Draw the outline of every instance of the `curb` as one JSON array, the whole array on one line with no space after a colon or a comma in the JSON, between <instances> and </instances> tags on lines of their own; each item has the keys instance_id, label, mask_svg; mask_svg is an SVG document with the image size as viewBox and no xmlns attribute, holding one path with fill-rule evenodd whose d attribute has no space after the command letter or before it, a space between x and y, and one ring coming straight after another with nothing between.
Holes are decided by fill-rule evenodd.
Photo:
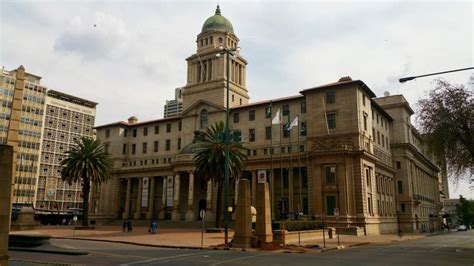
<instances>
[{"instance_id":1,"label":"curb","mask_svg":"<svg viewBox=\"0 0 474 266\"><path fill-rule=\"evenodd\" d=\"M88 252L80 251L64 251L56 250L40 249L36 249L17 247L9 247L9 251L21 251L26 252L45 253L50 254L69 255L75 255L77 256L82 255L86 255L90 254Z\"/></svg>"},{"instance_id":2,"label":"curb","mask_svg":"<svg viewBox=\"0 0 474 266\"><path fill-rule=\"evenodd\" d=\"M66 266L70 266L75 264L65 263L61 263L45 261L26 260L21 259L10 259L9 262L13 262L28 263L34 264L49 265Z\"/></svg>"}]
</instances>

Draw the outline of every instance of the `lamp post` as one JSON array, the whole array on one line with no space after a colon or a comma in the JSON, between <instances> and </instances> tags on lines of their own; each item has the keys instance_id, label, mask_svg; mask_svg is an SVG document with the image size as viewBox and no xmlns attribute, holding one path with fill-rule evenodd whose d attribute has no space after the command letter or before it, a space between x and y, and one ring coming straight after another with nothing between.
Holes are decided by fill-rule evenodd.
<instances>
[{"instance_id":1,"label":"lamp post","mask_svg":"<svg viewBox=\"0 0 474 266\"><path fill-rule=\"evenodd\" d=\"M413 80L420 77L423 77L436 75L448 73L455 72L463 71L468 70L474 69L474 67L468 67L470 68L465 68L452 70L440 72L427 74L416 76L412 76L398 79L400 83L404 83L404 82Z\"/></svg>"},{"instance_id":2,"label":"lamp post","mask_svg":"<svg viewBox=\"0 0 474 266\"><path fill-rule=\"evenodd\" d=\"M230 114L229 100L230 88L230 56L235 56L236 52L240 51L240 47L232 48L225 48L224 46L220 46L217 48L221 51L215 56L219 57L222 55L226 55L226 119L224 136L225 152L225 163L224 168L225 172L224 187L224 205L225 209L224 214L225 241L225 246L228 247L228 233L229 199L229 168L230 146L230 130L229 126Z\"/></svg>"}]
</instances>

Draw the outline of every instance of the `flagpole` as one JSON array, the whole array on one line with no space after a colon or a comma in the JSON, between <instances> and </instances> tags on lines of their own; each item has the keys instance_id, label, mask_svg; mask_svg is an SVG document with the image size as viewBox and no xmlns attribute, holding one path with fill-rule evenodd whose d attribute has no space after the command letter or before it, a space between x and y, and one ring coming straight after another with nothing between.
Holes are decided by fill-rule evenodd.
<instances>
[{"instance_id":1,"label":"flagpole","mask_svg":"<svg viewBox=\"0 0 474 266\"><path fill-rule=\"evenodd\" d=\"M292 163L292 154L293 152L291 142L291 121L290 114L288 114L288 130L289 140L288 144L289 160L289 165L288 182L289 184L288 189L288 193L289 213L293 213L294 209L293 204L293 193L289 193L294 191L293 190L293 182ZM292 214L291 220L292 218L293 220L294 215Z\"/></svg>"},{"instance_id":2,"label":"flagpole","mask_svg":"<svg viewBox=\"0 0 474 266\"><path fill-rule=\"evenodd\" d=\"M283 127L283 123L282 119L283 113L283 108L281 105L280 110L281 110L280 117L280 141L280 178L281 192L280 190L281 196L281 211L280 216L282 219L282 214L283 214L285 209L284 202L284 196L283 189L284 185L283 180L283 169L282 158L283 160L282 153L282 143Z\"/></svg>"},{"instance_id":3,"label":"flagpole","mask_svg":"<svg viewBox=\"0 0 474 266\"><path fill-rule=\"evenodd\" d=\"M270 186L270 201L271 217L273 221L275 217L274 214L274 206L273 202L274 194L273 196L274 191L274 187L273 170L273 147L272 143L273 137L273 122L272 105L272 101L270 101L270 111L269 109L270 115L270 134L271 132L270 141L270 152L269 150L270 155L271 165L271 169L269 179L271 183Z\"/></svg>"},{"instance_id":4,"label":"flagpole","mask_svg":"<svg viewBox=\"0 0 474 266\"><path fill-rule=\"evenodd\" d=\"M306 148L305 146L306 158L306 174L308 180L309 178L309 155L308 138L308 134L307 129L308 125L306 123L305 136L305 140ZM308 213L309 215L309 211L308 209Z\"/></svg>"},{"instance_id":5,"label":"flagpole","mask_svg":"<svg viewBox=\"0 0 474 266\"><path fill-rule=\"evenodd\" d=\"M302 182L301 165L300 146L300 132L301 134L300 124L298 120L298 134L297 141L298 163L299 184L299 205L298 210L300 213L302 206Z\"/></svg>"}]
</instances>

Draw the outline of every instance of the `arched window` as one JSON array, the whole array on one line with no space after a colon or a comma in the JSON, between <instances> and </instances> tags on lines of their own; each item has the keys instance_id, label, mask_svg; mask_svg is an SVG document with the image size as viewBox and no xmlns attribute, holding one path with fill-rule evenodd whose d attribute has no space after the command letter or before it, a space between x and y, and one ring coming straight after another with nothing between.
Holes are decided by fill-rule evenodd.
<instances>
[{"instance_id":1,"label":"arched window","mask_svg":"<svg viewBox=\"0 0 474 266\"><path fill-rule=\"evenodd\" d=\"M200 127L202 128L206 128L208 125L208 113L206 109L204 109L201 111L200 118Z\"/></svg>"}]
</instances>

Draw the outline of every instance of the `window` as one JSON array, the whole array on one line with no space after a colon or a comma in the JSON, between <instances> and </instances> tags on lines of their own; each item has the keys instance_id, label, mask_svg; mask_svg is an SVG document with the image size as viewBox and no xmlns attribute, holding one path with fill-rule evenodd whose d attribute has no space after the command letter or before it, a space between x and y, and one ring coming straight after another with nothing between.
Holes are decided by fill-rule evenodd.
<instances>
[{"instance_id":1,"label":"window","mask_svg":"<svg viewBox=\"0 0 474 266\"><path fill-rule=\"evenodd\" d=\"M272 112L271 114L272 110L271 106L267 106L265 109L265 118L271 118L272 114Z\"/></svg>"},{"instance_id":2,"label":"window","mask_svg":"<svg viewBox=\"0 0 474 266\"><path fill-rule=\"evenodd\" d=\"M304 137L307 136L307 127L306 122L302 122L301 125L300 132L300 136Z\"/></svg>"},{"instance_id":3,"label":"window","mask_svg":"<svg viewBox=\"0 0 474 266\"><path fill-rule=\"evenodd\" d=\"M290 113L290 109L288 104L284 105L282 107L283 112L283 116L288 116Z\"/></svg>"},{"instance_id":4,"label":"window","mask_svg":"<svg viewBox=\"0 0 474 266\"><path fill-rule=\"evenodd\" d=\"M132 149L131 153L134 155L136 152L136 144L132 144Z\"/></svg>"},{"instance_id":5,"label":"window","mask_svg":"<svg viewBox=\"0 0 474 266\"><path fill-rule=\"evenodd\" d=\"M326 114L327 118L327 125L329 129L335 129L336 127L336 114L334 113L328 113Z\"/></svg>"},{"instance_id":6,"label":"window","mask_svg":"<svg viewBox=\"0 0 474 266\"><path fill-rule=\"evenodd\" d=\"M128 135L128 129L124 129L124 137L127 137Z\"/></svg>"},{"instance_id":7,"label":"window","mask_svg":"<svg viewBox=\"0 0 474 266\"><path fill-rule=\"evenodd\" d=\"M256 149L252 150L253 157L254 156L258 155L257 154L257 150Z\"/></svg>"},{"instance_id":8,"label":"window","mask_svg":"<svg viewBox=\"0 0 474 266\"><path fill-rule=\"evenodd\" d=\"M381 132L377 131L377 142L380 146L380 133Z\"/></svg>"},{"instance_id":9,"label":"window","mask_svg":"<svg viewBox=\"0 0 474 266\"><path fill-rule=\"evenodd\" d=\"M183 122L179 121L178 126L178 130L181 131L182 129L182 123Z\"/></svg>"},{"instance_id":10,"label":"window","mask_svg":"<svg viewBox=\"0 0 474 266\"><path fill-rule=\"evenodd\" d=\"M143 136L147 136L148 134L148 127L144 127L143 130Z\"/></svg>"},{"instance_id":11,"label":"window","mask_svg":"<svg viewBox=\"0 0 474 266\"><path fill-rule=\"evenodd\" d=\"M255 119L255 110L249 110L249 121L254 121Z\"/></svg>"},{"instance_id":12,"label":"window","mask_svg":"<svg viewBox=\"0 0 474 266\"><path fill-rule=\"evenodd\" d=\"M363 106L366 106L366 98L364 94L362 97Z\"/></svg>"},{"instance_id":13,"label":"window","mask_svg":"<svg viewBox=\"0 0 474 266\"><path fill-rule=\"evenodd\" d=\"M249 140L250 142L254 142L255 140L255 129L249 129Z\"/></svg>"},{"instance_id":14,"label":"window","mask_svg":"<svg viewBox=\"0 0 474 266\"><path fill-rule=\"evenodd\" d=\"M105 132L105 137L108 138L110 137L110 129L106 129Z\"/></svg>"},{"instance_id":15,"label":"window","mask_svg":"<svg viewBox=\"0 0 474 266\"><path fill-rule=\"evenodd\" d=\"M385 138L386 142L386 148L389 149L389 143L388 136Z\"/></svg>"},{"instance_id":16,"label":"window","mask_svg":"<svg viewBox=\"0 0 474 266\"><path fill-rule=\"evenodd\" d=\"M142 152L143 154L147 153L147 143L145 142L143 143L142 144Z\"/></svg>"},{"instance_id":17,"label":"window","mask_svg":"<svg viewBox=\"0 0 474 266\"><path fill-rule=\"evenodd\" d=\"M367 113L364 112L363 115L364 129L365 130L367 131L368 126L367 117L368 117Z\"/></svg>"},{"instance_id":18,"label":"window","mask_svg":"<svg viewBox=\"0 0 474 266\"><path fill-rule=\"evenodd\" d=\"M171 144L171 140L167 139L169 140L166 140L166 151L169 151L170 149Z\"/></svg>"},{"instance_id":19,"label":"window","mask_svg":"<svg viewBox=\"0 0 474 266\"><path fill-rule=\"evenodd\" d=\"M234 113L233 115L233 119L234 123L238 123L239 121L239 113Z\"/></svg>"},{"instance_id":20,"label":"window","mask_svg":"<svg viewBox=\"0 0 474 266\"><path fill-rule=\"evenodd\" d=\"M265 127L265 138L266 140L270 140L272 137L272 128L270 127Z\"/></svg>"},{"instance_id":21,"label":"window","mask_svg":"<svg viewBox=\"0 0 474 266\"><path fill-rule=\"evenodd\" d=\"M385 147L385 139L383 134L381 134L381 138L382 142L381 140L382 146L383 147Z\"/></svg>"},{"instance_id":22,"label":"window","mask_svg":"<svg viewBox=\"0 0 474 266\"><path fill-rule=\"evenodd\" d=\"M234 102L235 98L235 95L233 94L232 93L231 98L232 100L230 101Z\"/></svg>"},{"instance_id":23,"label":"window","mask_svg":"<svg viewBox=\"0 0 474 266\"><path fill-rule=\"evenodd\" d=\"M405 203L401 203L400 208L402 213L403 211L403 214L406 210L405 205Z\"/></svg>"},{"instance_id":24,"label":"window","mask_svg":"<svg viewBox=\"0 0 474 266\"><path fill-rule=\"evenodd\" d=\"M181 148L181 138L178 138L178 142L177 145L178 145L177 149L180 150Z\"/></svg>"},{"instance_id":25,"label":"window","mask_svg":"<svg viewBox=\"0 0 474 266\"><path fill-rule=\"evenodd\" d=\"M171 123L168 123L166 126L166 131L167 133L171 132L171 125L172 127Z\"/></svg>"},{"instance_id":26,"label":"window","mask_svg":"<svg viewBox=\"0 0 474 266\"><path fill-rule=\"evenodd\" d=\"M300 103L300 112L302 113L306 113L306 102L304 101Z\"/></svg>"},{"instance_id":27,"label":"window","mask_svg":"<svg viewBox=\"0 0 474 266\"><path fill-rule=\"evenodd\" d=\"M325 169L325 184L328 185L335 185L336 183L336 167L334 166L326 166Z\"/></svg>"},{"instance_id":28,"label":"window","mask_svg":"<svg viewBox=\"0 0 474 266\"><path fill-rule=\"evenodd\" d=\"M371 185L371 177L370 168L366 168L365 171L366 179L366 183L367 187L370 187Z\"/></svg>"},{"instance_id":29,"label":"window","mask_svg":"<svg viewBox=\"0 0 474 266\"><path fill-rule=\"evenodd\" d=\"M403 194L403 190L402 181L397 181L398 192L399 194Z\"/></svg>"},{"instance_id":30,"label":"window","mask_svg":"<svg viewBox=\"0 0 474 266\"><path fill-rule=\"evenodd\" d=\"M368 211L370 215L373 215L373 209L371 197L366 198L368 199Z\"/></svg>"},{"instance_id":31,"label":"window","mask_svg":"<svg viewBox=\"0 0 474 266\"><path fill-rule=\"evenodd\" d=\"M105 153L109 153L109 144L104 144L104 149Z\"/></svg>"},{"instance_id":32,"label":"window","mask_svg":"<svg viewBox=\"0 0 474 266\"><path fill-rule=\"evenodd\" d=\"M204 109L201 111L200 118L200 128L206 128L208 125L208 113L206 109Z\"/></svg>"},{"instance_id":33,"label":"window","mask_svg":"<svg viewBox=\"0 0 474 266\"><path fill-rule=\"evenodd\" d=\"M137 129L133 129L132 131L132 135L134 138L137 137Z\"/></svg>"},{"instance_id":34,"label":"window","mask_svg":"<svg viewBox=\"0 0 474 266\"><path fill-rule=\"evenodd\" d=\"M155 125L154 129L155 135L158 134L159 134L160 129L159 125Z\"/></svg>"},{"instance_id":35,"label":"window","mask_svg":"<svg viewBox=\"0 0 474 266\"><path fill-rule=\"evenodd\" d=\"M335 103L335 99L336 93L335 91L330 91L326 92L326 103L329 104Z\"/></svg>"},{"instance_id":36,"label":"window","mask_svg":"<svg viewBox=\"0 0 474 266\"><path fill-rule=\"evenodd\" d=\"M333 216L334 214L334 210L336 206L336 197L334 196L326 196L326 214L329 216Z\"/></svg>"},{"instance_id":37,"label":"window","mask_svg":"<svg viewBox=\"0 0 474 266\"><path fill-rule=\"evenodd\" d=\"M154 141L154 152L158 152L159 148L159 141Z\"/></svg>"},{"instance_id":38,"label":"window","mask_svg":"<svg viewBox=\"0 0 474 266\"><path fill-rule=\"evenodd\" d=\"M290 135L289 124L282 124L283 130L283 136L284 138L288 138Z\"/></svg>"},{"instance_id":39,"label":"window","mask_svg":"<svg viewBox=\"0 0 474 266\"><path fill-rule=\"evenodd\" d=\"M396 167L397 169L401 169L401 162L400 161L396 161Z\"/></svg>"},{"instance_id":40,"label":"window","mask_svg":"<svg viewBox=\"0 0 474 266\"><path fill-rule=\"evenodd\" d=\"M123 144L122 154L124 154L125 156L127 149L127 144Z\"/></svg>"}]
</instances>

